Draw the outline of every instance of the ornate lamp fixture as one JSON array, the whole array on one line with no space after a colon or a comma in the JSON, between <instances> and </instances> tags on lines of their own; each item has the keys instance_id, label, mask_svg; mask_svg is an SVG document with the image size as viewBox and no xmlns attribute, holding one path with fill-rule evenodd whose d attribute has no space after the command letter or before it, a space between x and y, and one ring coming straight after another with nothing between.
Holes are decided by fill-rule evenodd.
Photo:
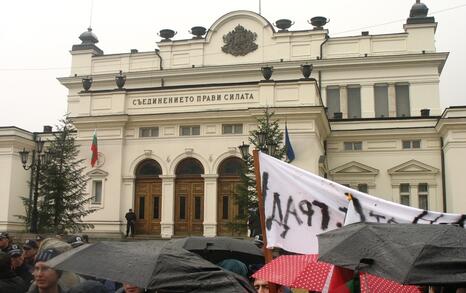
<instances>
[{"instance_id":1,"label":"ornate lamp fixture","mask_svg":"<svg viewBox=\"0 0 466 293\"><path fill-rule=\"evenodd\" d=\"M273 67L271 66L263 66L265 67L261 67L261 71L263 76L266 81L270 80L271 76L272 78L273 71Z\"/></svg>"},{"instance_id":2,"label":"ornate lamp fixture","mask_svg":"<svg viewBox=\"0 0 466 293\"><path fill-rule=\"evenodd\" d=\"M90 87L91 88L93 81L92 77L85 77L87 78L83 78L82 81L83 88L85 92L89 91Z\"/></svg>"},{"instance_id":3,"label":"ornate lamp fixture","mask_svg":"<svg viewBox=\"0 0 466 293\"><path fill-rule=\"evenodd\" d=\"M249 146L248 144L244 144L244 140L242 143L242 145L238 146L239 149L241 153L242 158L245 160L249 157Z\"/></svg>"},{"instance_id":4,"label":"ornate lamp fixture","mask_svg":"<svg viewBox=\"0 0 466 293\"><path fill-rule=\"evenodd\" d=\"M123 75L121 70L120 70L118 75L116 76L115 77L115 81L117 86L119 90L122 90L125 84L126 80L126 75Z\"/></svg>"}]
</instances>

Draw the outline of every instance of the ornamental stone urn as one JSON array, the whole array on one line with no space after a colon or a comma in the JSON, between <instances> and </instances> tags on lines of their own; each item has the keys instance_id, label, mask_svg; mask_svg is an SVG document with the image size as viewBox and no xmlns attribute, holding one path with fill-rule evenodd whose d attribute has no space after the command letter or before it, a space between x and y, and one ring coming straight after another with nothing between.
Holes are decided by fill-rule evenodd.
<instances>
[{"instance_id":1,"label":"ornamental stone urn","mask_svg":"<svg viewBox=\"0 0 466 293\"><path fill-rule=\"evenodd\" d=\"M85 77L87 78L83 78L82 81L83 88L85 92L89 91L90 87L91 88L93 81L92 77Z\"/></svg>"},{"instance_id":2,"label":"ornamental stone urn","mask_svg":"<svg viewBox=\"0 0 466 293\"><path fill-rule=\"evenodd\" d=\"M331 20L327 20L327 18L322 16L317 16L312 18L307 22L309 23L312 25L313 25L315 30L320 30L324 28L322 27L330 21Z\"/></svg>"},{"instance_id":3,"label":"ornamental stone urn","mask_svg":"<svg viewBox=\"0 0 466 293\"><path fill-rule=\"evenodd\" d=\"M202 36L206 34L206 28L201 26L193 26L189 32L195 36L192 38L198 39L202 38Z\"/></svg>"},{"instance_id":4,"label":"ornamental stone urn","mask_svg":"<svg viewBox=\"0 0 466 293\"><path fill-rule=\"evenodd\" d=\"M284 32L288 31L288 27L289 28L295 23L288 19L280 19L275 22L275 26L281 30L278 31Z\"/></svg>"},{"instance_id":5,"label":"ornamental stone urn","mask_svg":"<svg viewBox=\"0 0 466 293\"><path fill-rule=\"evenodd\" d=\"M163 29L159 31L158 35L163 38L162 41L163 42L167 41L171 41L171 37L172 38L178 33L170 29Z\"/></svg>"}]
</instances>

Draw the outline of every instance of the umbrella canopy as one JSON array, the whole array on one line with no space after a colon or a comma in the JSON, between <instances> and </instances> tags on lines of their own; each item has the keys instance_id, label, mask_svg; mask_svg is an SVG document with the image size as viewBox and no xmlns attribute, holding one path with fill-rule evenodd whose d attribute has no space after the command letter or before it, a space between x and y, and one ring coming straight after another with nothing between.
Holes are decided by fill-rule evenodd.
<instances>
[{"instance_id":1,"label":"umbrella canopy","mask_svg":"<svg viewBox=\"0 0 466 293\"><path fill-rule=\"evenodd\" d=\"M333 269L333 265L323 262L318 261L318 255L312 254L310 255L283 255L275 259L271 262L267 264L254 274L253 277L292 288L298 288L316 291L323 291L328 278ZM405 293L417 293L420 291L414 286L404 286L395 282L378 277L369 274L361 273L361 293L367 292L390 293L394 292Z\"/></svg>"},{"instance_id":2,"label":"umbrella canopy","mask_svg":"<svg viewBox=\"0 0 466 293\"><path fill-rule=\"evenodd\" d=\"M100 242L92 244L86 244L62 254L50 260L47 264L58 270L69 271L84 275L120 282L128 283L145 289L155 289L159 292L254 292L252 287L240 277L225 271L219 267L184 249L161 244L155 241L139 241L137 242Z\"/></svg>"},{"instance_id":3,"label":"umbrella canopy","mask_svg":"<svg viewBox=\"0 0 466 293\"><path fill-rule=\"evenodd\" d=\"M404 284L429 285L466 283L466 229L449 225L359 223L357 223L318 235L320 260L353 270L358 269L365 272Z\"/></svg>"},{"instance_id":4,"label":"umbrella canopy","mask_svg":"<svg viewBox=\"0 0 466 293\"><path fill-rule=\"evenodd\" d=\"M217 263L226 259L236 259L246 264L264 264L264 259L262 250L256 246L254 242L250 240L244 240L228 237L188 237L186 238L172 240L175 246L180 247L195 253L208 260L214 263Z\"/></svg>"}]
</instances>

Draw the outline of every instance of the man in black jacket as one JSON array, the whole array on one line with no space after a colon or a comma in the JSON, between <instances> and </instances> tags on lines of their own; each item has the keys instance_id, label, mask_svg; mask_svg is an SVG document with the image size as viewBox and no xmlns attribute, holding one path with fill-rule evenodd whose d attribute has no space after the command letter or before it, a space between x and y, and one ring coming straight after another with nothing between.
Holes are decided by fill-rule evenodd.
<instances>
[{"instance_id":1,"label":"man in black jacket","mask_svg":"<svg viewBox=\"0 0 466 293\"><path fill-rule=\"evenodd\" d=\"M11 260L10 256L6 253L0 251L0 292L5 293L23 293L27 291L27 287L23 280L19 277L15 275L11 269Z\"/></svg>"},{"instance_id":2,"label":"man in black jacket","mask_svg":"<svg viewBox=\"0 0 466 293\"><path fill-rule=\"evenodd\" d=\"M125 217L127 221L126 237L130 236L129 235L129 233L131 237L134 237L134 231L135 227L134 227L137 217L136 219L136 215L131 208L126 214Z\"/></svg>"}]
</instances>

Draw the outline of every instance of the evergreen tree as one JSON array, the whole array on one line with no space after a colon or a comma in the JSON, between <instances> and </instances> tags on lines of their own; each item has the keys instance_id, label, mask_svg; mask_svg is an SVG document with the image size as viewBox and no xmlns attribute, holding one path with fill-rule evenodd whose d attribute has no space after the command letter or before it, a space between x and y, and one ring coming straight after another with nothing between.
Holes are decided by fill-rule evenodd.
<instances>
[{"instance_id":1,"label":"evergreen tree","mask_svg":"<svg viewBox=\"0 0 466 293\"><path fill-rule=\"evenodd\" d=\"M258 211L258 201L256 189L256 185L253 156L248 156L245 160L244 166L240 175L241 181L243 184L239 186L236 196L236 201L239 208L239 214L236 220L232 223L233 229L240 231L244 231L249 220L249 227L252 237L261 233ZM249 142L252 147L268 153L267 145L276 145L275 151L269 155L282 160L285 156L286 150L283 144L283 133L280 129L278 120L273 117L275 113L271 112L267 108L264 112L264 116L257 119L257 129L249 132ZM265 145L260 145L259 138L260 134L265 134Z\"/></svg>"},{"instance_id":2,"label":"evergreen tree","mask_svg":"<svg viewBox=\"0 0 466 293\"><path fill-rule=\"evenodd\" d=\"M69 118L65 118L58 127L58 131L53 133L53 137L48 146L48 150L53 154L49 163L43 166L41 171L40 194L38 205L38 228L39 232L50 232L57 233L67 231L74 232L78 232L88 228L93 228L93 225L85 223L81 219L96 210L87 208L90 200L85 192L86 186L88 179L83 173L84 167L83 165L84 159L78 159L79 150L75 144L74 129Z\"/></svg>"}]
</instances>

